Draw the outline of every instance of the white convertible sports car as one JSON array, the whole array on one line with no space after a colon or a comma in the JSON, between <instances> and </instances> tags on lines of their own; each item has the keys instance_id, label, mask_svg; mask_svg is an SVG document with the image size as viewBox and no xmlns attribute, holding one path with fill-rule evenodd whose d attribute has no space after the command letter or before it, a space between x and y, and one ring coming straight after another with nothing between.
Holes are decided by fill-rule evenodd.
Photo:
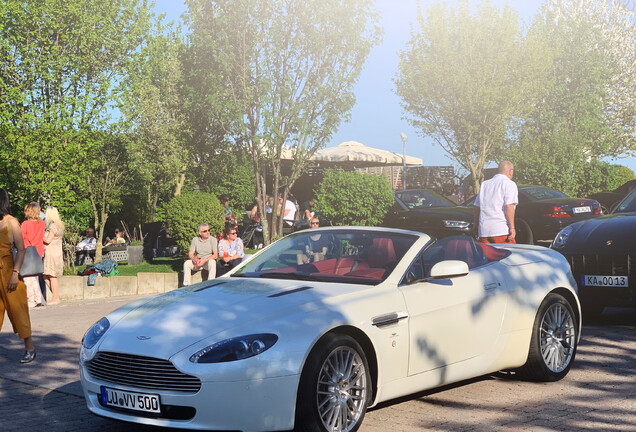
<instances>
[{"instance_id":1,"label":"white convertible sports car","mask_svg":"<svg viewBox=\"0 0 636 432\"><path fill-rule=\"evenodd\" d=\"M86 332L80 351L81 383L90 412L119 420L162 426L192 429L259 431L289 430L316 431L356 431L362 423L367 408L390 399L501 370L513 370L528 380L557 381L567 374L575 357L581 326L580 306L569 264L558 252L535 245L481 245L466 235L433 240L427 234L383 228L343 227L303 231L287 236L252 257L224 277L133 302L107 315Z\"/></svg>"}]
</instances>

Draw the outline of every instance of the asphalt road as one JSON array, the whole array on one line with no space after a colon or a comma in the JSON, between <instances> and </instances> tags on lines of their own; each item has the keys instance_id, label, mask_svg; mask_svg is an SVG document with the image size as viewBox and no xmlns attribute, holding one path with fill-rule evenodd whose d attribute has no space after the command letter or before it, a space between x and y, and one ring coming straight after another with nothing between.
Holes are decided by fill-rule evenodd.
<instances>
[{"instance_id":1,"label":"asphalt road","mask_svg":"<svg viewBox=\"0 0 636 432\"><path fill-rule=\"evenodd\" d=\"M576 360L570 373L564 380L554 383L535 383L518 381L503 372L386 403L368 412L360 432L469 431L636 431L636 311L627 309L611 309L596 323L585 325ZM81 392L77 362L80 340L85 330L94 322L112 310L136 297L126 299L66 302L58 306L34 309L31 314L37 351L36 361L28 365L18 365L23 349L21 341L12 333L7 319L0 335L0 431L59 432L90 431L157 431L161 429L117 422L92 415L86 408Z\"/></svg>"}]
</instances>

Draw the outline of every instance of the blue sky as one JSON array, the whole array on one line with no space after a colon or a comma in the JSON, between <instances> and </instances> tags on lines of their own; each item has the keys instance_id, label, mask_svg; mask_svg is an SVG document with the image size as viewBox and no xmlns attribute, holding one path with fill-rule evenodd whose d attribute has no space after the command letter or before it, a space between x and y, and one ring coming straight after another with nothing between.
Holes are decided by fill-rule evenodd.
<instances>
[{"instance_id":1,"label":"blue sky","mask_svg":"<svg viewBox=\"0 0 636 432\"><path fill-rule=\"evenodd\" d=\"M407 154L423 159L423 165L452 165L458 168L457 164L448 157L444 151L429 138L423 136L403 119L404 113L401 106L399 97L395 94L393 79L397 73L398 63L397 52L403 49L410 37L411 28L415 25L418 0L376 0L376 6L382 16L382 25L385 31L383 43L373 49L366 63L355 89L357 101L351 113L351 121L342 124L327 147L331 147L346 141L357 141L369 146L402 153L403 144L399 134L403 131L407 136ZM166 12L168 20L177 20L185 8L181 0L155 0L155 9L157 13ZM519 13L523 21L529 22L542 2L538 0L513 0L507 2ZM636 172L636 157L609 162L625 165ZM421 0L424 11L434 0ZM491 0L492 4L500 6L506 2L502 0ZM482 2L470 0L473 5ZM450 6L453 1L446 1Z\"/></svg>"}]
</instances>

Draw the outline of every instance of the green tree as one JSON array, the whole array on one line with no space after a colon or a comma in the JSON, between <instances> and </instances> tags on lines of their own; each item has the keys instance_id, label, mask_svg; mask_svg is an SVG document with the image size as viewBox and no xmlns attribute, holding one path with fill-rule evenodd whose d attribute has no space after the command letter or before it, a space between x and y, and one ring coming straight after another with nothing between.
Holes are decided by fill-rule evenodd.
<instances>
[{"instance_id":1,"label":"green tree","mask_svg":"<svg viewBox=\"0 0 636 432\"><path fill-rule=\"evenodd\" d=\"M406 50L400 53L399 73L395 81L398 95L402 98L409 122L424 135L430 136L460 165L473 175L475 192L483 180L483 166L494 158L503 147L512 120L528 110L530 101L551 62L550 51L545 49L541 39L525 38L517 14L507 5L500 10L487 2L479 6L474 17L467 1L461 1L455 9L448 9L442 4L431 5L426 17L420 11L418 18L420 32L413 34Z\"/></svg>"},{"instance_id":2,"label":"green tree","mask_svg":"<svg viewBox=\"0 0 636 432\"><path fill-rule=\"evenodd\" d=\"M224 194L230 195L230 203L232 208L235 213L250 209L254 202L255 194L255 184L253 170L251 162L243 152L237 154L230 152L226 152L217 157L217 161L212 172L210 172L210 180L205 182L205 186L200 187L218 197Z\"/></svg>"},{"instance_id":3,"label":"green tree","mask_svg":"<svg viewBox=\"0 0 636 432\"><path fill-rule=\"evenodd\" d=\"M389 181L385 176L361 173L354 171L344 171L340 169L331 169L326 171L323 179L316 190L317 206L321 217L337 225L357 225L372 226L380 224L394 201L393 194Z\"/></svg>"},{"instance_id":4,"label":"green tree","mask_svg":"<svg viewBox=\"0 0 636 432\"><path fill-rule=\"evenodd\" d=\"M174 197L165 207L165 220L170 230L171 236L174 238L183 254L187 254L193 237L197 235L198 231L198 225L202 223L209 224L211 236L221 232L224 226L225 217L224 210L216 196L207 193L195 192L185 192L180 195Z\"/></svg>"},{"instance_id":5,"label":"green tree","mask_svg":"<svg viewBox=\"0 0 636 432\"><path fill-rule=\"evenodd\" d=\"M591 153L592 157L610 156L617 157L633 154L636 150L636 25L635 17L636 4L633 0L548 0L540 10L553 33L568 34L572 48L586 58L590 55L600 56L607 70L608 77L603 84L605 95L603 99L602 116L608 135L605 140L602 153ZM580 39L571 36L582 35Z\"/></svg>"},{"instance_id":6,"label":"green tree","mask_svg":"<svg viewBox=\"0 0 636 432\"><path fill-rule=\"evenodd\" d=\"M210 143L220 134L229 138L224 144L236 144L245 148L252 162L259 205L263 209L267 192L274 195L281 191L284 197L304 169L309 157L327 141L354 105L353 89L370 49L378 40L379 30L376 26L377 17L369 0L231 0L225 1L187 0L190 50L186 67L189 81L192 85L193 104L205 107L215 120L198 129L201 142ZM282 218L275 216L270 231L265 225L266 243L282 231ZM281 175L281 159L285 152L293 159L291 174L285 178ZM268 171L272 174L273 190L268 191L265 180ZM193 113L203 112L204 108L194 108Z\"/></svg>"},{"instance_id":7,"label":"green tree","mask_svg":"<svg viewBox=\"0 0 636 432\"><path fill-rule=\"evenodd\" d=\"M102 253L102 247L106 224L111 212L116 211L121 207L121 196L123 192L123 184L129 171L127 169L129 162L127 150L128 146L127 137L123 134L117 135L109 135L101 134L100 146L96 148L97 152L92 170L86 177L86 194L93 210L94 218L94 225L97 242L95 257L96 262L101 261Z\"/></svg>"},{"instance_id":8,"label":"green tree","mask_svg":"<svg viewBox=\"0 0 636 432\"><path fill-rule=\"evenodd\" d=\"M92 168L91 161L99 141L92 141L92 131L107 129L109 107L117 93L124 90L118 85L126 68L147 33L150 17L146 0L120 0L116 2L56 0L6 0L0 3L0 117L0 157L3 161L3 168L0 173L6 183L27 201L37 199L44 203L53 202L62 210L73 205L85 188L85 178Z\"/></svg>"},{"instance_id":9,"label":"green tree","mask_svg":"<svg viewBox=\"0 0 636 432\"><path fill-rule=\"evenodd\" d=\"M609 153L614 144L615 135L605 117L604 111L610 98L607 88L612 72L602 51L590 48L593 42L603 38L600 29L581 22L567 22L558 19L554 11L544 9L544 14L537 17L530 31L547 41L554 55L550 70L536 100L534 108L520 123L520 133L516 135L504 157L514 161L516 175L520 181L549 186L575 196L584 196L603 189L608 164L597 161L598 157Z\"/></svg>"},{"instance_id":10,"label":"green tree","mask_svg":"<svg viewBox=\"0 0 636 432\"><path fill-rule=\"evenodd\" d=\"M168 199L180 193L183 185L189 152L186 145L188 137L181 89L183 84L180 54L183 48L183 43L177 31L171 31L158 21L139 51L135 53L124 82L127 91L122 94L120 109L125 118L129 133L135 137L130 146L131 160L131 168L135 173L142 188L139 194L144 204L143 209L144 221L154 221L157 204L160 198Z\"/></svg>"}]
</instances>

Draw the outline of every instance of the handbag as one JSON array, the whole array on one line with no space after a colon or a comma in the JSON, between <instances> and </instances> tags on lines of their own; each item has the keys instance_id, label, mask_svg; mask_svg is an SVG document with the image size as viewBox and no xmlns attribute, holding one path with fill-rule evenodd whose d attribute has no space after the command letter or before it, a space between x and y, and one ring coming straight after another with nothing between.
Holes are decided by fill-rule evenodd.
<instances>
[{"instance_id":1,"label":"handbag","mask_svg":"<svg viewBox=\"0 0 636 432\"><path fill-rule=\"evenodd\" d=\"M44 267L42 259L37 251L36 247L31 245L25 248L25 254L22 266L19 272L20 276L31 276L41 274L44 272Z\"/></svg>"}]
</instances>

